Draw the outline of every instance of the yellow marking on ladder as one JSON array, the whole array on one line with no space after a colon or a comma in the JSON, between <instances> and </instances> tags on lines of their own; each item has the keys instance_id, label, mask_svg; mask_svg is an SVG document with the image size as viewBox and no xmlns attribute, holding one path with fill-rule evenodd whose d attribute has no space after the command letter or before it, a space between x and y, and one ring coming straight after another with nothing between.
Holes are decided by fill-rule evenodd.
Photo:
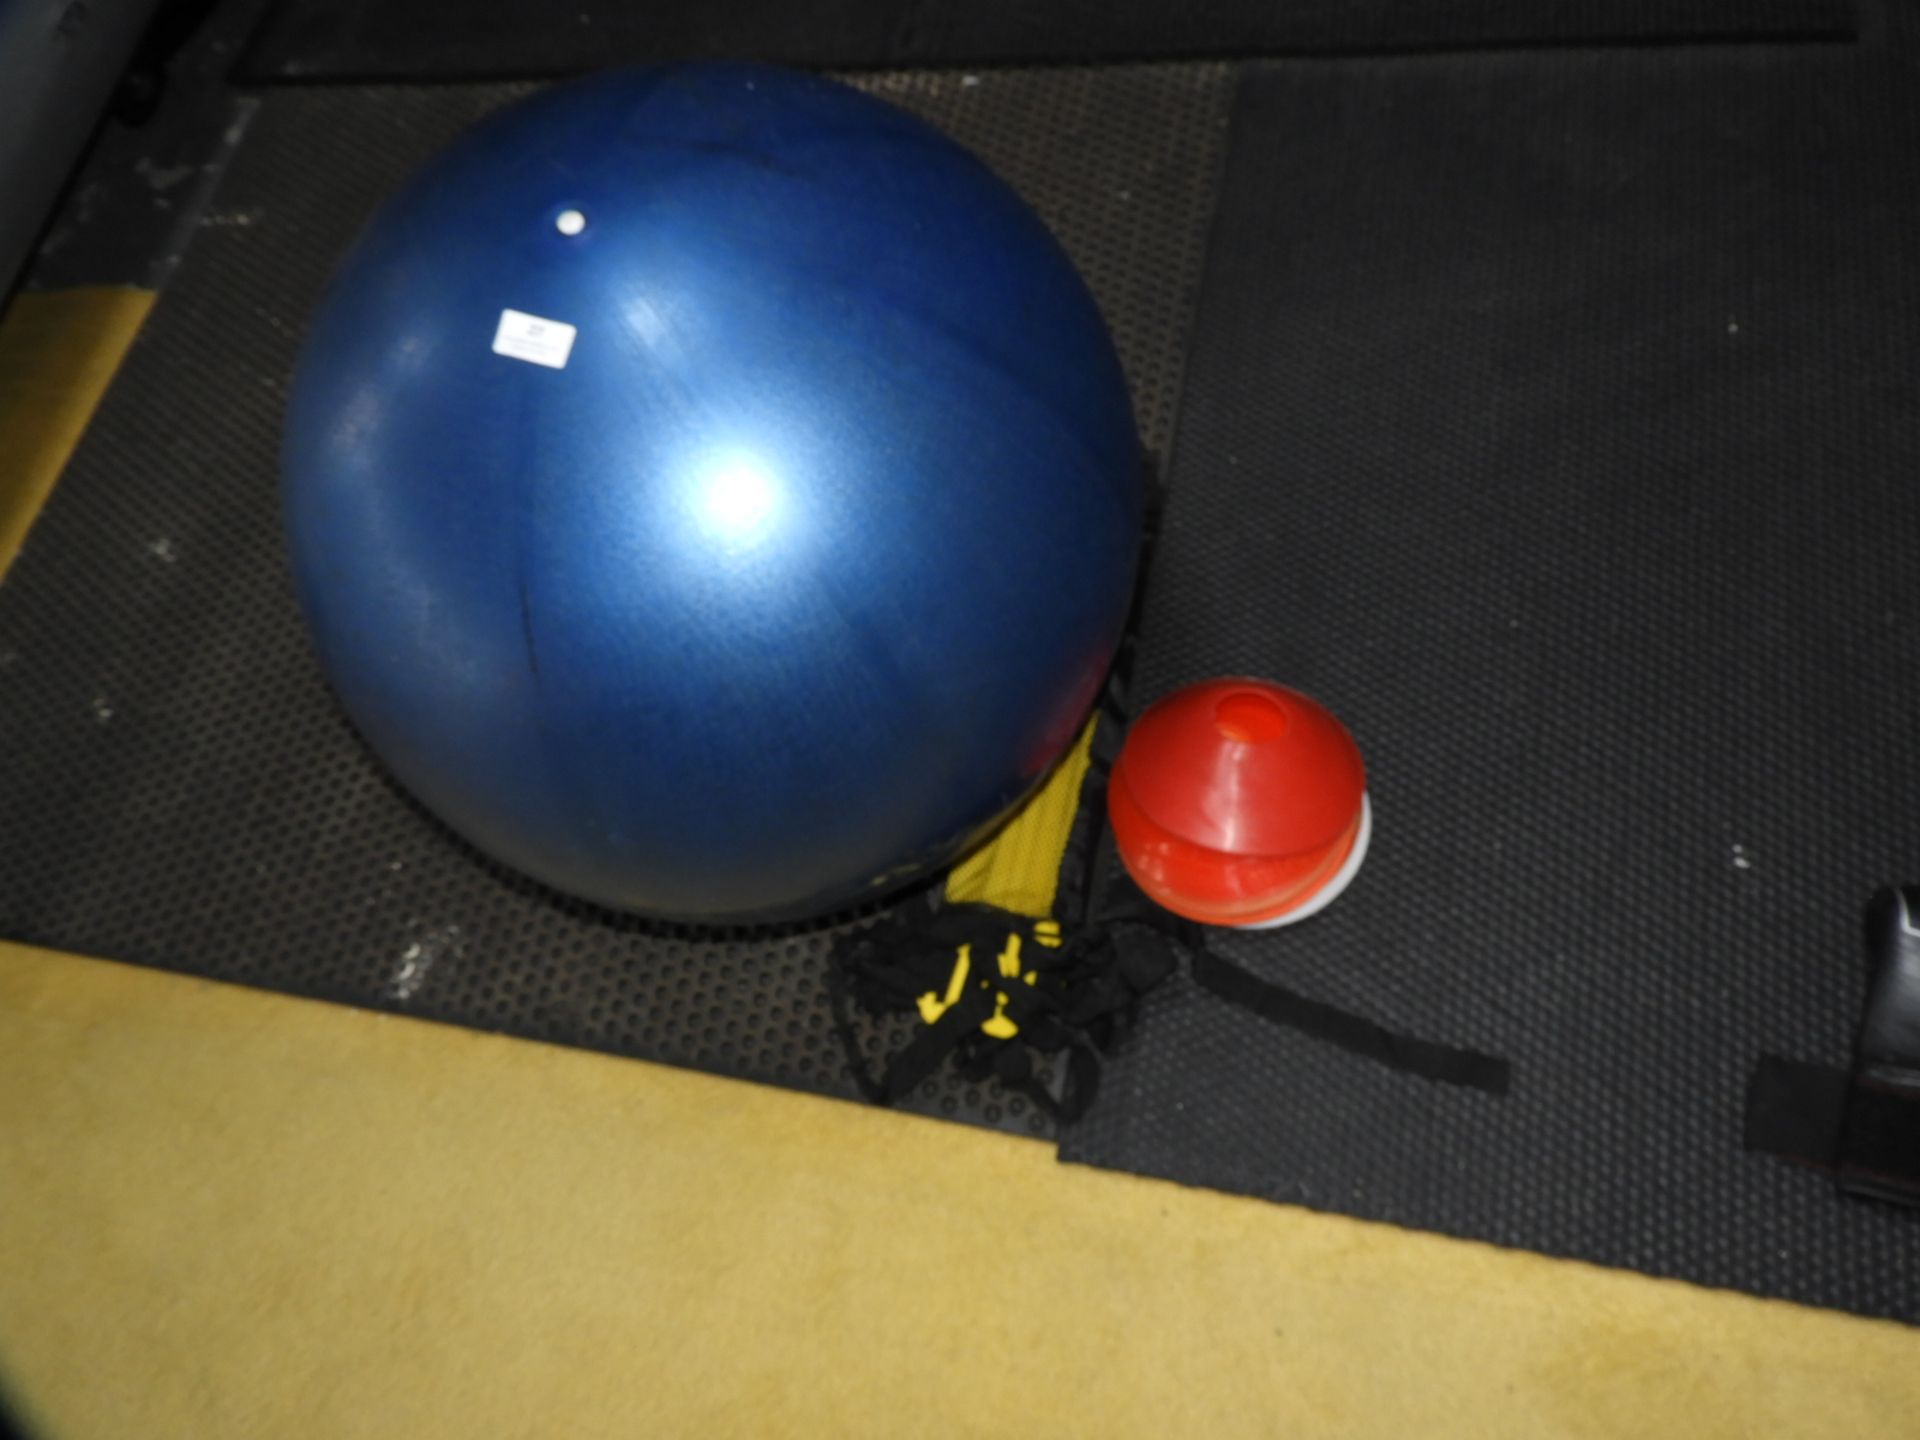
<instances>
[{"instance_id":1,"label":"yellow marking on ladder","mask_svg":"<svg viewBox=\"0 0 1920 1440\"><path fill-rule=\"evenodd\" d=\"M929 991L918 998L917 1007L924 1024L932 1025L956 1003L964 991L971 965L971 944L964 944L958 947L955 964L950 976L944 999Z\"/></svg>"}]
</instances>

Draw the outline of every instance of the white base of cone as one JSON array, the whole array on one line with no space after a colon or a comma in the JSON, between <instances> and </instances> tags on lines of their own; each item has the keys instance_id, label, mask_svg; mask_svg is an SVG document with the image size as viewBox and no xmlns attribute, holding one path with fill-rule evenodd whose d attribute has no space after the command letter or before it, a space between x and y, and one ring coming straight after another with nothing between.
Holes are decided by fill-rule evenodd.
<instances>
[{"instance_id":1,"label":"white base of cone","mask_svg":"<svg viewBox=\"0 0 1920 1440\"><path fill-rule=\"evenodd\" d=\"M1370 796L1363 795L1360 824L1352 847L1340 869L1331 880L1299 907L1269 919L1231 928L1246 930L1267 930L1294 924L1316 915L1339 897L1352 882L1362 865L1370 844L1373 823Z\"/></svg>"}]
</instances>

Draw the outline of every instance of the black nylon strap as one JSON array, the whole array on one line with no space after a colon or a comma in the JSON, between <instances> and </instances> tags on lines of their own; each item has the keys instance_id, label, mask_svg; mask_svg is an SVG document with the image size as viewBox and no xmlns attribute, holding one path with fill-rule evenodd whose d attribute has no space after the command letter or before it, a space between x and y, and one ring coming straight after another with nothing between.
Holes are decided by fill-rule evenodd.
<instances>
[{"instance_id":1,"label":"black nylon strap","mask_svg":"<svg viewBox=\"0 0 1920 1440\"><path fill-rule=\"evenodd\" d=\"M970 987L931 1025L924 1027L906 1047L889 1063L881 1082L886 1101L890 1103L909 1093L937 1070L943 1060L993 1014L995 1003L994 992L983 988Z\"/></svg>"},{"instance_id":2,"label":"black nylon strap","mask_svg":"<svg viewBox=\"0 0 1920 1440\"><path fill-rule=\"evenodd\" d=\"M1504 1097L1510 1090L1511 1066L1505 1059L1394 1033L1375 1022L1289 990L1219 958L1202 945L1191 949L1192 977L1201 988L1270 1021L1391 1068L1440 1083L1456 1085Z\"/></svg>"},{"instance_id":3,"label":"black nylon strap","mask_svg":"<svg viewBox=\"0 0 1920 1440\"><path fill-rule=\"evenodd\" d=\"M850 985L845 965L837 957L825 968L833 1028L842 1048L851 1077L864 1098L875 1104L886 1104L886 1091L880 1080L873 1075L867 1064L852 1022Z\"/></svg>"},{"instance_id":4,"label":"black nylon strap","mask_svg":"<svg viewBox=\"0 0 1920 1440\"><path fill-rule=\"evenodd\" d=\"M1766 1054L1760 1058L1749 1078L1744 1105L1743 1146L1748 1151L1772 1154L1829 1173L1835 1168L1839 1134L1845 1121L1850 1087L1850 1074L1845 1070Z\"/></svg>"},{"instance_id":5,"label":"black nylon strap","mask_svg":"<svg viewBox=\"0 0 1920 1440\"><path fill-rule=\"evenodd\" d=\"M984 906L950 906L907 925L884 925L840 945L826 974L833 1026L854 1083L865 1099L885 1105L904 1099L951 1056L958 1073L972 1081L993 1080L1062 1125L1080 1119L1099 1091L1101 1056L1129 1027L1141 996L1177 968L1171 937L1134 919L1065 935L1053 929L1044 943L1034 920ZM877 1070L862 1048L856 1013L903 1014L914 1010L921 996L947 994L961 947L970 949L972 965L953 1003ZM1036 1071L1035 1057L1058 1055L1064 1066L1057 1093ZM1011 936L1020 938L1020 976L1000 975L998 961ZM981 1026L997 1014L1016 1028L1010 1036L988 1033Z\"/></svg>"},{"instance_id":6,"label":"black nylon strap","mask_svg":"<svg viewBox=\"0 0 1920 1440\"><path fill-rule=\"evenodd\" d=\"M1866 921L1869 956L1868 990L1856 1043L1847 1114L1840 1134L1837 1179L1842 1189L1861 1196L1920 1207L1920 885L1884 888L1869 904Z\"/></svg>"},{"instance_id":7,"label":"black nylon strap","mask_svg":"<svg viewBox=\"0 0 1920 1440\"><path fill-rule=\"evenodd\" d=\"M1744 1148L1773 1155L1832 1174L1844 1193L1920 1208L1920 886L1890 887L1875 894L1867 909L1868 984L1850 1071L1763 1055L1751 1074L1746 1092Z\"/></svg>"},{"instance_id":8,"label":"black nylon strap","mask_svg":"<svg viewBox=\"0 0 1920 1440\"><path fill-rule=\"evenodd\" d=\"M1097 1097L1101 1070L1099 1054L1082 1042L1072 1041L1066 1045L1067 1073L1060 1097L1056 1098L1034 1075L1030 1057L1024 1049L1013 1046L997 1047L989 1063L969 1074L969 1078L985 1078L990 1073L1005 1089L1022 1096L1060 1125L1069 1125L1081 1118Z\"/></svg>"}]
</instances>

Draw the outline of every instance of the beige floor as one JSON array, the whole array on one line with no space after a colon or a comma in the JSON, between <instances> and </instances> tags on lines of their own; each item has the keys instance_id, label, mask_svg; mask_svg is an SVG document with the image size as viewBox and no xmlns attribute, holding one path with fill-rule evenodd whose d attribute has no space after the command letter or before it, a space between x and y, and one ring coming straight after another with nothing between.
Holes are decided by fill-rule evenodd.
<instances>
[{"instance_id":1,"label":"beige floor","mask_svg":"<svg viewBox=\"0 0 1920 1440\"><path fill-rule=\"evenodd\" d=\"M40 295L19 295L0 314L0 580L4 577L96 405L152 304L152 292L134 289L91 287Z\"/></svg>"}]
</instances>

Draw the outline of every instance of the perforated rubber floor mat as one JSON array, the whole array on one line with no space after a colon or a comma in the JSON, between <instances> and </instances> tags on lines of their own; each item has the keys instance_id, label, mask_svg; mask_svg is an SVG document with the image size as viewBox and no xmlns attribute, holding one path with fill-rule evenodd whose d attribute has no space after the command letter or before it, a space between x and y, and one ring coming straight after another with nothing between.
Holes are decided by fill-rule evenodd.
<instances>
[{"instance_id":1,"label":"perforated rubber floor mat","mask_svg":"<svg viewBox=\"0 0 1920 1440\"><path fill-rule=\"evenodd\" d=\"M34 943L849 1096L854 1092L831 1027L822 965L834 928L727 937L661 927L576 906L485 863L417 809L385 778L326 692L303 636L282 554L275 460L281 404L308 310L362 221L413 167L473 120L523 91L493 88L292 90L267 97L232 169L0 596L0 934ZM1076 257L1117 333L1147 440L1166 445L1223 138L1230 79L1222 66L1152 66L1102 71L867 76L859 83L931 118L977 150L1036 205ZM1046 1128L1022 1101L940 1080L914 1097L919 1108L1019 1130Z\"/></svg>"},{"instance_id":2,"label":"perforated rubber floor mat","mask_svg":"<svg viewBox=\"0 0 1920 1440\"><path fill-rule=\"evenodd\" d=\"M1319 695L1351 725L1368 760L1377 823L1372 853L1348 894L1300 928L1219 938L1218 951L1253 971L1404 1032L1510 1058L1507 1099L1410 1078L1280 1029L1181 983L1163 987L1065 1155L1082 1161L1870 1314L1920 1319L1920 1215L1836 1197L1828 1181L1742 1151L1742 1088L1760 1053L1844 1065L1862 997L1861 908L1875 887L1920 871L1920 301L1913 71L1904 57L1812 49L1514 57L1265 67L1243 78L1136 673L1138 703L1213 673L1270 675Z\"/></svg>"}]
</instances>

